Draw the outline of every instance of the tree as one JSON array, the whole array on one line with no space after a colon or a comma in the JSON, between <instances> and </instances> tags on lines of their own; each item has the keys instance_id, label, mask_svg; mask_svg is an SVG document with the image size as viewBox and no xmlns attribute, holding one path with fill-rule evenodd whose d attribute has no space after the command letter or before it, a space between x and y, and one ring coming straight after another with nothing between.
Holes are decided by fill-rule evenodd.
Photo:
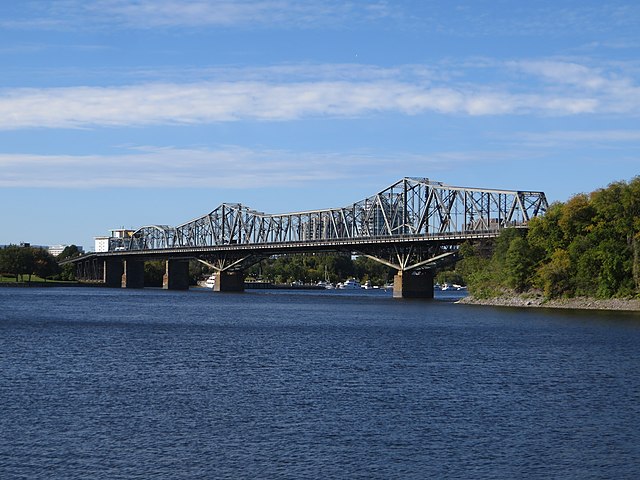
<instances>
[{"instance_id":1,"label":"tree","mask_svg":"<svg viewBox=\"0 0 640 480\"><path fill-rule=\"evenodd\" d=\"M571 282L572 277L571 268L571 263L569 255L565 250L559 249L553 253L549 262L542 265L539 270L539 276L545 296L549 298L554 298L573 293Z\"/></svg>"},{"instance_id":2,"label":"tree","mask_svg":"<svg viewBox=\"0 0 640 480\"><path fill-rule=\"evenodd\" d=\"M207 272L209 272L210 268L206 266L202 263L195 260L189 261L189 277L191 285L197 285L198 280L202 279Z\"/></svg>"},{"instance_id":3,"label":"tree","mask_svg":"<svg viewBox=\"0 0 640 480\"><path fill-rule=\"evenodd\" d=\"M600 262L600 270L597 279L598 290L596 294L600 297L607 298L615 296L625 296L631 293L630 283L633 281L631 273L631 265L632 261L627 252L621 250L617 241L609 239L599 243L597 252Z\"/></svg>"},{"instance_id":4,"label":"tree","mask_svg":"<svg viewBox=\"0 0 640 480\"><path fill-rule=\"evenodd\" d=\"M1 254L0 259L0 271L11 274L15 276L16 282L20 281L20 276L32 273L33 269L33 256L31 248L18 246L14 245L10 245L0 250Z\"/></svg>"},{"instance_id":5,"label":"tree","mask_svg":"<svg viewBox=\"0 0 640 480\"><path fill-rule=\"evenodd\" d=\"M536 217L531 219L527 233L527 240L532 248L542 253L548 260L557 249L566 248L566 238L560 225L560 221L564 212L564 203L556 202L550 205L544 217Z\"/></svg>"},{"instance_id":6,"label":"tree","mask_svg":"<svg viewBox=\"0 0 640 480\"><path fill-rule=\"evenodd\" d=\"M59 280L66 281L75 281L76 279L75 272L75 265L71 264L66 264L61 267L59 274L55 278Z\"/></svg>"},{"instance_id":7,"label":"tree","mask_svg":"<svg viewBox=\"0 0 640 480\"><path fill-rule=\"evenodd\" d=\"M0 272L9 273L15 276L16 282L20 281L22 276L27 275L29 283L33 274L45 279L56 275L60 272L60 268L52 255L47 250L40 248L26 247L11 245L0 250Z\"/></svg>"},{"instance_id":8,"label":"tree","mask_svg":"<svg viewBox=\"0 0 640 480\"><path fill-rule=\"evenodd\" d=\"M497 276L495 271L492 266L492 248L489 242L465 242L460 246L459 253L462 259L455 268L462 275L469 289L470 293L479 298L488 298L499 294L500 287L497 283Z\"/></svg>"},{"instance_id":9,"label":"tree","mask_svg":"<svg viewBox=\"0 0 640 480\"><path fill-rule=\"evenodd\" d=\"M166 267L165 262L160 260L161 261L151 261L145 262L144 267L144 284L148 286L159 287L163 285L163 277L165 273L165 269Z\"/></svg>"},{"instance_id":10,"label":"tree","mask_svg":"<svg viewBox=\"0 0 640 480\"><path fill-rule=\"evenodd\" d=\"M601 269L601 259L596 247L594 236L589 234L577 237L570 243L568 250L571 262L574 268L574 279L573 284L576 296L589 296L593 297L597 296L598 286L598 280Z\"/></svg>"},{"instance_id":11,"label":"tree","mask_svg":"<svg viewBox=\"0 0 640 480\"><path fill-rule=\"evenodd\" d=\"M60 268L54 257L45 249L32 249L33 261L33 273L39 277L45 279L54 276L60 272Z\"/></svg>"},{"instance_id":12,"label":"tree","mask_svg":"<svg viewBox=\"0 0 640 480\"><path fill-rule=\"evenodd\" d=\"M640 176L636 176L629 183L623 195L622 200L626 218L629 220L627 231L627 242L631 251L632 261L632 275L634 282L634 288L638 293L640 290Z\"/></svg>"},{"instance_id":13,"label":"tree","mask_svg":"<svg viewBox=\"0 0 640 480\"><path fill-rule=\"evenodd\" d=\"M365 256L358 256L353 262L354 276L362 281L370 280L373 285L384 285L392 279L395 272L392 268Z\"/></svg>"},{"instance_id":14,"label":"tree","mask_svg":"<svg viewBox=\"0 0 640 480\"><path fill-rule=\"evenodd\" d=\"M518 236L512 239L509 245L505 258L505 279L508 286L519 292L526 291L531 285L531 279L533 275L533 271L534 261L531 254L531 250L526 239Z\"/></svg>"},{"instance_id":15,"label":"tree","mask_svg":"<svg viewBox=\"0 0 640 480\"><path fill-rule=\"evenodd\" d=\"M565 203L556 202L551 205L544 216L531 219L525 237L515 229L505 229L493 245L491 254L481 253L477 245L464 244L459 248L463 259L456 268L464 277L472 294L478 296L495 296L504 288L522 291L536 286L542 288L547 297L583 295L597 297L627 296L640 294L640 177L636 177L630 182L615 182L590 194L578 194Z\"/></svg>"},{"instance_id":16,"label":"tree","mask_svg":"<svg viewBox=\"0 0 640 480\"><path fill-rule=\"evenodd\" d=\"M563 236L563 244L567 245L578 236L586 234L590 229L593 218L596 212L594 207L586 194L577 194L562 206L562 211L557 224L561 231Z\"/></svg>"},{"instance_id":17,"label":"tree","mask_svg":"<svg viewBox=\"0 0 640 480\"><path fill-rule=\"evenodd\" d=\"M65 247L63 251L56 257L58 261L61 261L65 259L74 257L82 255L79 249L76 245L67 245L69 246Z\"/></svg>"}]
</instances>

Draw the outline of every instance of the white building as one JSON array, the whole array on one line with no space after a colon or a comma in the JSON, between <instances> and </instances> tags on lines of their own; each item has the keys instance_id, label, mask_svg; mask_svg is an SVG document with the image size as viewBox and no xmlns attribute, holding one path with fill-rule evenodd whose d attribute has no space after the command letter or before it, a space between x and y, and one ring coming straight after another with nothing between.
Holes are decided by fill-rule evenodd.
<instances>
[{"instance_id":1,"label":"white building","mask_svg":"<svg viewBox=\"0 0 640 480\"><path fill-rule=\"evenodd\" d=\"M95 241L94 250L96 252L105 252L109 251L109 241L110 237L106 236L102 236L100 237L94 237L94 243Z\"/></svg>"},{"instance_id":2,"label":"white building","mask_svg":"<svg viewBox=\"0 0 640 480\"><path fill-rule=\"evenodd\" d=\"M66 247L71 246L69 245L53 245L46 248L51 255L56 256L60 255L63 252ZM84 249L80 246L75 246L77 247L79 252L83 253Z\"/></svg>"},{"instance_id":3,"label":"white building","mask_svg":"<svg viewBox=\"0 0 640 480\"><path fill-rule=\"evenodd\" d=\"M107 252L121 247L127 248L131 237L135 230L123 229L110 230L110 236L104 236L94 237L95 243L95 252Z\"/></svg>"}]
</instances>

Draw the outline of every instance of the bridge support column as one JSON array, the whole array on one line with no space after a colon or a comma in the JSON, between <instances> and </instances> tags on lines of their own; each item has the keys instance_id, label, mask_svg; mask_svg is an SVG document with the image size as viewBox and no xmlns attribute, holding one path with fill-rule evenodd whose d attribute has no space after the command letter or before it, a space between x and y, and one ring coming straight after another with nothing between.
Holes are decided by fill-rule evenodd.
<instances>
[{"instance_id":1,"label":"bridge support column","mask_svg":"<svg viewBox=\"0 0 640 480\"><path fill-rule=\"evenodd\" d=\"M121 288L144 288L144 261L124 260L124 271L121 278Z\"/></svg>"},{"instance_id":2,"label":"bridge support column","mask_svg":"<svg viewBox=\"0 0 640 480\"><path fill-rule=\"evenodd\" d=\"M76 279L81 281L96 282L104 281L104 261L92 258L87 260L81 261L76 264Z\"/></svg>"},{"instance_id":3,"label":"bridge support column","mask_svg":"<svg viewBox=\"0 0 640 480\"><path fill-rule=\"evenodd\" d=\"M214 291L219 292L244 292L244 272L238 271L224 271L216 273Z\"/></svg>"},{"instance_id":4,"label":"bridge support column","mask_svg":"<svg viewBox=\"0 0 640 480\"><path fill-rule=\"evenodd\" d=\"M107 287L116 288L122 287L122 279L124 271L122 259L104 259L103 276L103 281Z\"/></svg>"},{"instance_id":5,"label":"bridge support column","mask_svg":"<svg viewBox=\"0 0 640 480\"><path fill-rule=\"evenodd\" d=\"M434 296L434 275L432 271L428 270L422 270L419 275L412 275L410 271L399 271L394 277L393 298L415 298L432 299Z\"/></svg>"},{"instance_id":6,"label":"bridge support column","mask_svg":"<svg viewBox=\"0 0 640 480\"><path fill-rule=\"evenodd\" d=\"M163 289L172 290L189 290L189 262L182 260L167 260L165 273L163 277Z\"/></svg>"}]
</instances>

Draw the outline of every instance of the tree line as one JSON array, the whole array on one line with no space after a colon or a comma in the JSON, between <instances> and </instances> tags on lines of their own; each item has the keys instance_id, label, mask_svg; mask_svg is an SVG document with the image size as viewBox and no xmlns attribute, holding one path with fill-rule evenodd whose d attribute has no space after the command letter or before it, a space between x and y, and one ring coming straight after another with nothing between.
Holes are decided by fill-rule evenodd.
<instances>
[{"instance_id":1,"label":"tree line","mask_svg":"<svg viewBox=\"0 0 640 480\"><path fill-rule=\"evenodd\" d=\"M640 176L628 182L620 181L588 194L577 194L565 202L552 203L544 216L531 219L528 230L506 229L492 245L487 243L468 243L461 246L462 261L455 268L466 280L473 295L484 298L498 295L508 290L522 292L537 290L548 298L583 296L597 298L627 297L640 295Z\"/></svg>"},{"instance_id":2,"label":"tree line","mask_svg":"<svg viewBox=\"0 0 640 480\"><path fill-rule=\"evenodd\" d=\"M275 283L290 283L300 281L304 283L315 283L324 279L334 283L353 276L362 281L370 280L374 285L383 285L392 280L395 271L388 267L364 256L354 258L345 254L315 254L313 255L297 255L277 256L266 259L251 267L245 272L248 279L258 279ZM0 275L13 277L18 282L25 279L30 283L33 276L45 279L71 281L75 280L75 267L71 264L60 266L59 261L79 255L79 249L73 245L68 247L57 257L52 256L46 249L37 247L10 245L0 249ZM146 286L161 286L165 268L165 261L145 262L144 272ZM189 267L190 282L194 285L213 271L198 261L191 261Z\"/></svg>"},{"instance_id":3,"label":"tree line","mask_svg":"<svg viewBox=\"0 0 640 480\"><path fill-rule=\"evenodd\" d=\"M369 281L374 285L384 285L392 279L395 271L389 267L364 256L353 257L347 254L313 254L311 255L290 255L273 257L262 261L248 270L247 275L254 278L275 283L289 283L298 281L309 284L325 281L336 283L352 277L362 282Z\"/></svg>"},{"instance_id":4,"label":"tree line","mask_svg":"<svg viewBox=\"0 0 640 480\"><path fill-rule=\"evenodd\" d=\"M468 284L471 295L479 297L497 296L507 291L523 292L536 291L548 298L581 296L603 298L636 296L640 294L640 176L628 182L620 181L588 194L578 194L568 200L551 204L545 215L531 219L528 229L505 229L495 242L464 243L460 249L462 259L453 271L438 273L437 280ZM277 283L303 282L314 283L323 280L338 282L350 277L382 286L392 280L395 270L364 256L354 258L344 254L314 254L271 257L253 266L246 271L247 277ZM45 279L74 280L73 265L60 268L57 261L79 254L77 247L70 246L55 259L45 249L11 245L0 250L0 273L14 275L17 282L23 276L35 275ZM148 262L144 267L148 284L162 283L164 262ZM190 274L194 283L208 274L207 267L191 261Z\"/></svg>"},{"instance_id":5,"label":"tree line","mask_svg":"<svg viewBox=\"0 0 640 480\"><path fill-rule=\"evenodd\" d=\"M75 280L75 273L72 265L66 265L62 268L58 263L59 261L69 257L77 255L80 253L78 249L75 245L69 246L59 255L56 258L43 248L27 246L10 245L0 249L0 273L4 276L9 276L14 277L17 283L27 277L27 281L31 282L32 276L36 276L42 279L63 280Z\"/></svg>"},{"instance_id":6,"label":"tree line","mask_svg":"<svg viewBox=\"0 0 640 480\"><path fill-rule=\"evenodd\" d=\"M271 257L263 260L247 269L245 273L247 281L258 280L279 284L298 282L313 284L325 280L334 283L353 277L363 282L368 280L375 285L384 285L393 279L394 270L367 257L362 256L354 258L347 254L301 254L297 255L284 255ZM157 286L162 285L162 279L165 269L164 261L145 262L145 284L149 286ZM189 267L190 284L194 284L211 274L213 270L196 261L191 261Z\"/></svg>"}]
</instances>

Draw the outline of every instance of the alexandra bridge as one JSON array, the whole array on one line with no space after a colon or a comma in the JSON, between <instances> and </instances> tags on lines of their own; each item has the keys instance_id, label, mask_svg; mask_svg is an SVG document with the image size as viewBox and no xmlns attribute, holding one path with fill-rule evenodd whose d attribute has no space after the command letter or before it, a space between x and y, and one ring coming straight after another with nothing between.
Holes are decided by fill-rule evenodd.
<instances>
[{"instance_id":1,"label":"alexandra bridge","mask_svg":"<svg viewBox=\"0 0 640 480\"><path fill-rule=\"evenodd\" d=\"M402 179L376 194L344 207L282 214L270 214L257 211L240 204L224 203L208 214L177 226L155 225L141 227L113 251L90 254L72 261L76 264L78 279L103 281L106 285L139 288L144 286L144 260L166 260L164 289L188 289L188 260L197 260L213 268L216 273L216 291L238 291L244 288L244 269L272 255L302 253L341 252L366 256L397 270L394 285L394 297L433 296L433 271L445 263L455 261L459 244L463 241L496 238L504 228L526 228L531 219L546 212L548 204L544 193L539 191L501 190L450 186L424 178L406 178Z\"/></svg>"}]
</instances>

